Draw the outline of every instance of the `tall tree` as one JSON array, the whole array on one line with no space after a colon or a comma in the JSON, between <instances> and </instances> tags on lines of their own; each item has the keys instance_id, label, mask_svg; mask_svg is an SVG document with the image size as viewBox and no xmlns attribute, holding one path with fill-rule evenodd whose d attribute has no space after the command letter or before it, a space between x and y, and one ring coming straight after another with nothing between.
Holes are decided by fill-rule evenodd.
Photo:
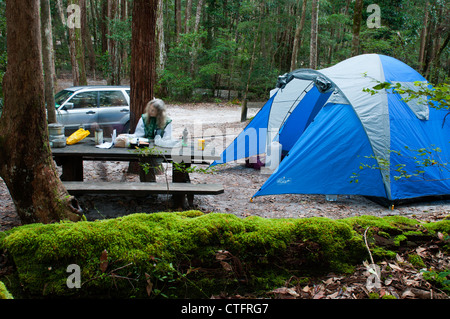
<instances>
[{"instance_id":1,"label":"tall tree","mask_svg":"<svg viewBox=\"0 0 450 319\"><path fill-rule=\"evenodd\" d=\"M69 8L72 8L72 12L69 11L68 19L66 24L69 30L69 49L71 57L72 68L73 86L83 85L87 85L87 81L85 63L85 58L82 34L81 29L81 7L83 4L84 0L68 0Z\"/></svg>"},{"instance_id":2,"label":"tall tree","mask_svg":"<svg viewBox=\"0 0 450 319\"><path fill-rule=\"evenodd\" d=\"M159 54L157 72L158 74L162 74L164 70L167 57L165 44L164 29L164 0L159 0L158 6L157 23L157 34L158 40Z\"/></svg>"},{"instance_id":3,"label":"tall tree","mask_svg":"<svg viewBox=\"0 0 450 319\"><path fill-rule=\"evenodd\" d=\"M299 20L296 27L294 39L294 43L292 53L290 71L292 71L296 69L298 64L297 62L298 56L298 52L301 46L302 36L302 32L304 27L306 14L306 10L307 0L303 0L302 7L302 12ZM298 8L301 0L298 0L297 5Z\"/></svg>"},{"instance_id":4,"label":"tall tree","mask_svg":"<svg viewBox=\"0 0 450 319\"><path fill-rule=\"evenodd\" d=\"M182 32L181 28L182 28L181 8L181 0L175 0L175 10L176 34L177 42L181 41L180 40L180 35Z\"/></svg>"},{"instance_id":5,"label":"tall tree","mask_svg":"<svg viewBox=\"0 0 450 319\"><path fill-rule=\"evenodd\" d=\"M254 34L254 38L251 58L250 59L250 64L246 83L246 87L245 89L243 102L241 110L241 122L243 122L247 120L247 115L248 109L247 105L248 101L247 100L251 78L252 75L255 58L256 52L256 48L258 37L260 33L262 24L262 19L264 7L264 2L262 2L259 14L258 22L257 27Z\"/></svg>"},{"instance_id":6,"label":"tall tree","mask_svg":"<svg viewBox=\"0 0 450 319\"><path fill-rule=\"evenodd\" d=\"M107 30L107 43L110 68L110 76L108 80L108 85L120 85L121 80L120 77L120 63L119 44L116 37L114 33L119 11L118 8L119 3L118 0L108 0L108 10L107 21L109 26Z\"/></svg>"},{"instance_id":7,"label":"tall tree","mask_svg":"<svg viewBox=\"0 0 450 319\"><path fill-rule=\"evenodd\" d=\"M91 34L89 28L88 21L87 16L88 18L86 0L80 0L81 18L81 28L82 38L85 45L85 47L89 61L89 68L90 70L94 75L95 71L96 60L95 57L95 53L93 45L91 38Z\"/></svg>"},{"instance_id":8,"label":"tall tree","mask_svg":"<svg viewBox=\"0 0 450 319\"><path fill-rule=\"evenodd\" d=\"M363 0L356 0L355 3L353 22L353 29L352 50L352 56L355 56L359 54L359 45L360 41L359 41L361 26L362 18L363 4Z\"/></svg>"},{"instance_id":9,"label":"tall tree","mask_svg":"<svg viewBox=\"0 0 450 319\"><path fill-rule=\"evenodd\" d=\"M133 3L132 24L131 65L130 76L131 102L130 108L131 118L130 127L133 132L142 113L143 115L146 103L154 97L154 90L156 79L156 75L155 66L156 62L155 55L156 42L155 36L158 0L135 0Z\"/></svg>"},{"instance_id":10,"label":"tall tree","mask_svg":"<svg viewBox=\"0 0 450 319\"><path fill-rule=\"evenodd\" d=\"M24 0L20 1L6 0L7 35L7 47L8 59L7 70L3 80L4 96L4 106L3 113L0 119L0 175L5 182L15 205L22 223L48 223L66 219L77 221L81 219L78 205L73 197L69 196L57 174L49 145L46 115L44 103L44 89L43 70L41 60L41 35L39 17L39 0Z\"/></svg>"},{"instance_id":11,"label":"tall tree","mask_svg":"<svg viewBox=\"0 0 450 319\"><path fill-rule=\"evenodd\" d=\"M321 0L312 0L311 26L311 30L310 53L310 67L311 69L315 69L317 68L318 58L318 23L319 5L319 1Z\"/></svg>"},{"instance_id":12,"label":"tall tree","mask_svg":"<svg viewBox=\"0 0 450 319\"><path fill-rule=\"evenodd\" d=\"M189 24L191 16L192 4L192 0L187 0L186 3L185 20L185 33L189 33L189 28L190 28Z\"/></svg>"},{"instance_id":13,"label":"tall tree","mask_svg":"<svg viewBox=\"0 0 450 319\"><path fill-rule=\"evenodd\" d=\"M201 15L202 13L203 0L198 0L197 8L196 10L196 14L193 32L196 33L199 31ZM194 73L197 56L197 48L198 44L194 41L192 44L191 65L191 72Z\"/></svg>"},{"instance_id":14,"label":"tall tree","mask_svg":"<svg viewBox=\"0 0 450 319\"><path fill-rule=\"evenodd\" d=\"M50 0L41 0L41 20L42 42L42 52L44 73L45 85L45 101L47 106L48 122L51 123L57 122L56 115L54 93L54 88L55 68L53 54L53 45L52 28L50 6Z\"/></svg>"},{"instance_id":15,"label":"tall tree","mask_svg":"<svg viewBox=\"0 0 450 319\"><path fill-rule=\"evenodd\" d=\"M429 1L426 1L425 8L424 12L425 11L423 23L423 27L421 32L420 39L419 62L421 68L424 62L425 53L426 39L428 32L428 26L429 16L430 14L428 8L429 10Z\"/></svg>"}]
</instances>

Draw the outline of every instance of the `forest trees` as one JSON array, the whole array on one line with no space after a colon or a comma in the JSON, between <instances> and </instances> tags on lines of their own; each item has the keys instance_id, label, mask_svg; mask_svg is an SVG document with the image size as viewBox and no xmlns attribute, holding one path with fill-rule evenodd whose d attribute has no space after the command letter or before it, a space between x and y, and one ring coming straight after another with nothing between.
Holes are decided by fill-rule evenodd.
<instances>
[{"instance_id":1,"label":"forest trees","mask_svg":"<svg viewBox=\"0 0 450 319\"><path fill-rule=\"evenodd\" d=\"M325 68L357 54L378 53L395 57L413 67L435 83L445 81L450 75L449 2L444 0L379 0L375 1L380 11L380 25L375 27L368 23L372 14L370 8L374 1L366 0L270 0L266 1L242 0L159 0L153 5L158 7L157 16L156 62L157 68L154 91L156 96L174 100L194 100L222 98L244 100L248 85L247 99L267 98L268 91L274 87L278 75L303 67ZM67 74L73 76L73 84L84 84L84 76L110 84L127 84L130 80L133 0L48 0L50 4L56 69L59 76ZM71 5L79 6L81 28L69 28L67 22L72 21L76 12ZM4 36L0 36L0 58L0 78L5 69L1 57L6 48ZM5 0L0 0L0 17L4 16L3 9ZM0 31L4 35L5 30L0 19Z\"/></svg>"}]
</instances>

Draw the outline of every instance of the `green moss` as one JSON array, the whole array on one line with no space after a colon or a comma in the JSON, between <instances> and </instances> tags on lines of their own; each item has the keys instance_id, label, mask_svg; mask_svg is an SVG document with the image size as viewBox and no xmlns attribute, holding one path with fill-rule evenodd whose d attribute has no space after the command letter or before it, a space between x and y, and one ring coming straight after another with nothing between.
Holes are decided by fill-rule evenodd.
<instances>
[{"instance_id":1,"label":"green moss","mask_svg":"<svg viewBox=\"0 0 450 319\"><path fill-rule=\"evenodd\" d=\"M383 231L379 231L378 234L378 235L387 239L390 239L391 237L389 233Z\"/></svg>"},{"instance_id":2,"label":"green moss","mask_svg":"<svg viewBox=\"0 0 450 319\"><path fill-rule=\"evenodd\" d=\"M407 239L407 237L406 236L402 234L403 235L399 235L394 238L394 243L396 246L400 246L402 242L406 241Z\"/></svg>"},{"instance_id":3,"label":"green moss","mask_svg":"<svg viewBox=\"0 0 450 319\"><path fill-rule=\"evenodd\" d=\"M0 281L0 299L14 299L12 295L9 292L3 282Z\"/></svg>"},{"instance_id":4,"label":"green moss","mask_svg":"<svg viewBox=\"0 0 450 319\"><path fill-rule=\"evenodd\" d=\"M391 259L395 258L395 257L397 253L394 251L385 249L385 248L375 246L375 247L370 248L374 259L377 260Z\"/></svg>"},{"instance_id":5,"label":"green moss","mask_svg":"<svg viewBox=\"0 0 450 319\"><path fill-rule=\"evenodd\" d=\"M426 267L426 266L424 262L420 256L416 254L409 254L407 258L408 262L410 262L413 266L418 268L422 268Z\"/></svg>"},{"instance_id":6,"label":"green moss","mask_svg":"<svg viewBox=\"0 0 450 319\"><path fill-rule=\"evenodd\" d=\"M377 293L373 293L373 292L369 294L369 299L380 299L380 295Z\"/></svg>"},{"instance_id":7,"label":"green moss","mask_svg":"<svg viewBox=\"0 0 450 319\"><path fill-rule=\"evenodd\" d=\"M376 228L378 232L395 233L397 243L403 242L402 231L417 231L418 221L397 217L380 218L369 216L364 216L340 220L321 218L295 219L267 219L258 217L240 218L230 214L205 214L195 211L176 213L135 214L119 218L92 222L82 221L76 223L64 222L47 225L37 224L17 227L0 236L0 248L6 249L15 264L23 296L70 296L135 297L146 298L150 283L152 288L151 297L195 297L204 298L223 291L236 291L243 293L250 291L266 291L282 285L291 278L300 278L332 271L337 272L352 272L355 266L369 258L362 234L367 227ZM69 289L66 284L68 276L67 267L72 264L80 265L82 289ZM375 258L392 258L396 253L376 246L370 246ZM106 249L108 268L103 272L100 259ZM442 232L442 228L430 224L427 228Z\"/></svg>"}]
</instances>

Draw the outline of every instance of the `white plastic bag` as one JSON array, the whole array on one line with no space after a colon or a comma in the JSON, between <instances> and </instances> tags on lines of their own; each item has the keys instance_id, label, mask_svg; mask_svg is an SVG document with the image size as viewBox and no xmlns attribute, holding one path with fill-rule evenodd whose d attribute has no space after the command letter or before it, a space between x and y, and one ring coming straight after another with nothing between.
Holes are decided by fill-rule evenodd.
<instances>
[{"instance_id":1,"label":"white plastic bag","mask_svg":"<svg viewBox=\"0 0 450 319\"><path fill-rule=\"evenodd\" d=\"M176 140L172 140L169 138L164 138L164 139L159 135L157 135L154 140L155 145L160 147L169 148L173 148L178 147L181 145L181 141Z\"/></svg>"}]
</instances>

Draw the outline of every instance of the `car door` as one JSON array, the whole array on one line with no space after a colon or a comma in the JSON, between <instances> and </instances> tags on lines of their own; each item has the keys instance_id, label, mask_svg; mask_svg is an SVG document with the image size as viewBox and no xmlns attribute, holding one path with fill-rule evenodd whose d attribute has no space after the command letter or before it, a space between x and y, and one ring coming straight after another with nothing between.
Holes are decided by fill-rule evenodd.
<instances>
[{"instance_id":1,"label":"car door","mask_svg":"<svg viewBox=\"0 0 450 319\"><path fill-rule=\"evenodd\" d=\"M88 130L92 130L92 125L98 122L98 91L85 91L77 93L68 100L57 112L58 122L65 126L66 135L74 132L81 126Z\"/></svg>"},{"instance_id":2,"label":"car door","mask_svg":"<svg viewBox=\"0 0 450 319\"><path fill-rule=\"evenodd\" d=\"M122 90L105 90L103 91L99 91L99 114L98 118L100 126L102 127L106 134L111 134L114 129L117 129L117 134L124 133L124 126L129 123L130 111L128 101L125 95Z\"/></svg>"}]
</instances>

